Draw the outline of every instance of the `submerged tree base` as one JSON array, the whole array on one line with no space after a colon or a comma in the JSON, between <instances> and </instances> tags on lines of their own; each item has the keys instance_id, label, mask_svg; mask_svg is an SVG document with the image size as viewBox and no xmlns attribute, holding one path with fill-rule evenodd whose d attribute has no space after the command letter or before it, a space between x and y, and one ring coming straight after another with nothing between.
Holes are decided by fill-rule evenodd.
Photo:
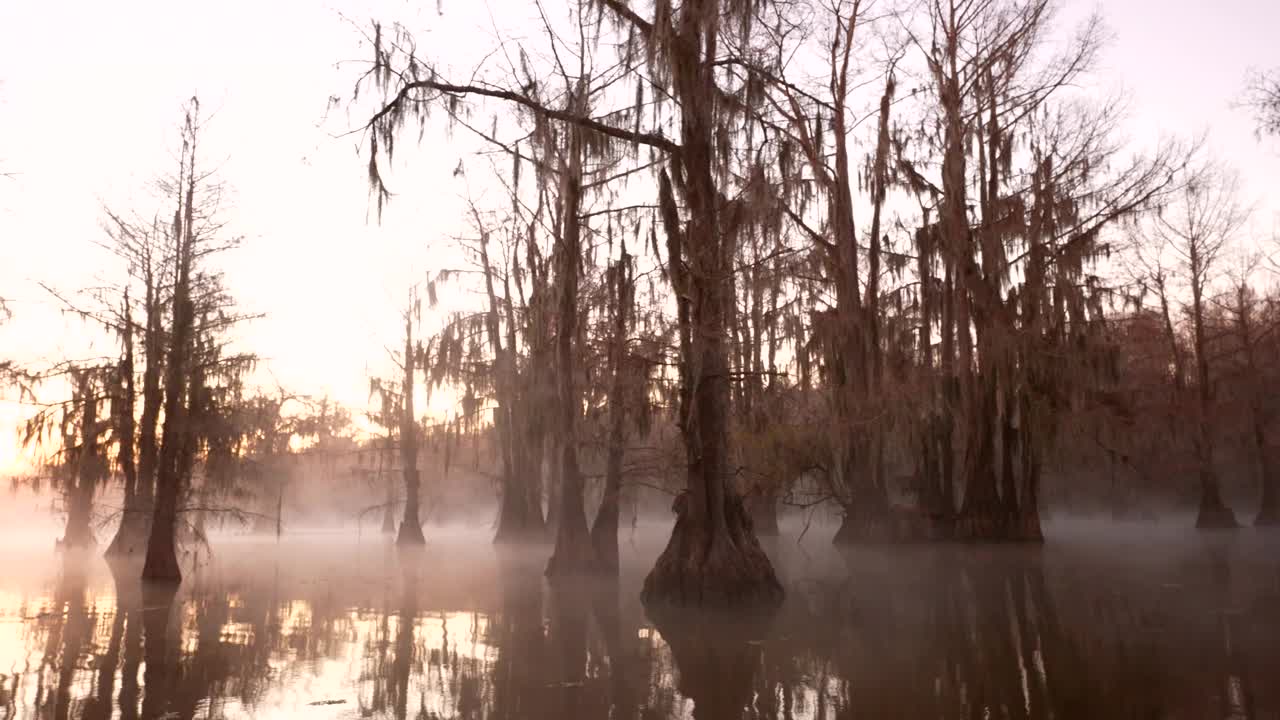
<instances>
[{"instance_id":1,"label":"submerged tree base","mask_svg":"<svg viewBox=\"0 0 1280 720\"><path fill-rule=\"evenodd\" d=\"M554 533L548 532L549 524L542 521L540 510L536 514L522 502L521 498L510 495L515 491L506 487L499 513L497 526L493 543L498 544L544 544L554 540Z\"/></svg>"},{"instance_id":2,"label":"submerged tree base","mask_svg":"<svg viewBox=\"0 0 1280 720\"><path fill-rule=\"evenodd\" d=\"M89 549L95 547L97 542L90 525L90 515L88 510L82 507L77 510L73 508L69 515L63 538L56 541L56 546L60 549Z\"/></svg>"},{"instance_id":3,"label":"submerged tree base","mask_svg":"<svg viewBox=\"0 0 1280 720\"><path fill-rule=\"evenodd\" d=\"M545 573L549 579L590 577L604 568L597 560L594 548L588 535L568 544L557 543L556 548L548 562Z\"/></svg>"},{"instance_id":4,"label":"submerged tree base","mask_svg":"<svg viewBox=\"0 0 1280 720\"><path fill-rule=\"evenodd\" d=\"M105 557L120 558L142 557L146 550L147 542L150 532L150 523L144 520L132 520L126 515L111 542L104 553Z\"/></svg>"},{"instance_id":5,"label":"submerged tree base","mask_svg":"<svg viewBox=\"0 0 1280 720\"><path fill-rule=\"evenodd\" d=\"M56 540L56 547L60 550L88 550L96 547L97 543L95 539L90 535L86 536L79 534L68 534L62 538Z\"/></svg>"},{"instance_id":6,"label":"submerged tree base","mask_svg":"<svg viewBox=\"0 0 1280 720\"><path fill-rule=\"evenodd\" d=\"M605 573L616 575L619 569L618 523L616 508L612 516L606 516L603 510L598 514L595 523L591 528L590 537L599 571Z\"/></svg>"},{"instance_id":7,"label":"submerged tree base","mask_svg":"<svg viewBox=\"0 0 1280 720\"><path fill-rule=\"evenodd\" d=\"M168 583L175 584L181 583L182 577L181 569L175 555L171 560L163 557L153 559L153 554L149 552L142 570L142 580L162 584Z\"/></svg>"},{"instance_id":8,"label":"submerged tree base","mask_svg":"<svg viewBox=\"0 0 1280 720\"><path fill-rule=\"evenodd\" d=\"M841 524L832 540L836 545L929 542L948 540L952 535L952 522L944 516L915 509L891 507L883 510L868 512L858 512L847 508Z\"/></svg>"},{"instance_id":9,"label":"submerged tree base","mask_svg":"<svg viewBox=\"0 0 1280 720\"><path fill-rule=\"evenodd\" d=\"M645 580L641 596L642 602L652 610L666 608L742 609L747 610L777 608L785 596L771 562L755 535L741 500L731 493L725 502L725 519L723 527L713 528L701 518L691 518L686 495L680 496L674 505L677 518L670 541Z\"/></svg>"},{"instance_id":10,"label":"submerged tree base","mask_svg":"<svg viewBox=\"0 0 1280 720\"><path fill-rule=\"evenodd\" d=\"M1239 525L1233 511L1224 505L1207 505L1201 504L1196 523L1196 529L1237 529Z\"/></svg>"},{"instance_id":11,"label":"submerged tree base","mask_svg":"<svg viewBox=\"0 0 1280 720\"><path fill-rule=\"evenodd\" d=\"M410 522L402 522L396 540L397 546L420 546L426 543L424 534L420 525Z\"/></svg>"},{"instance_id":12,"label":"submerged tree base","mask_svg":"<svg viewBox=\"0 0 1280 720\"><path fill-rule=\"evenodd\" d=\"M168 522L164 522L163 516L153 520L145 552L145 560L142 571L142 579L148 581L180 583L182 579L182 572L178 557L178 549L175 526L170 513Z\"/></svg>"},{"instance_id":13,"label":"submerged tree base","mask_svg":"<svg viewBox=\"0 0 1280 720\"><path fill-rule=\"evenodd\" d=\"M519 527L499 526L492 542L497 545L547 545L552 543L553 539L544 526L523 526Z\"/></svg>"}]
</instances>

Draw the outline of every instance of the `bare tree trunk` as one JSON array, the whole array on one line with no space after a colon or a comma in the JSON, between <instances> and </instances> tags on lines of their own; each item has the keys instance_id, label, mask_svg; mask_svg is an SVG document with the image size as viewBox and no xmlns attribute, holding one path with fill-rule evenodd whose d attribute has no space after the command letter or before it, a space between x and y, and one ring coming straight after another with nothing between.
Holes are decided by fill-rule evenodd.
<instances>
[{"instance_id":1,"label":"bare tree trunk","mask_svg":"<svg viewBox=\"0 0 1280 720\"><path fill-rule=\"evenodd\" d=\"M177 244L175 281L173 291L173 328L165 371L164 418L156 480L156 500L142 576L145 580L180 582L182 576L177 556L176 538L178 506L187 479L183 473L183 458L191 449L185 447L189 432L188 390L193 341L194 307L191 297L191 268L193 261L195 237L195 188L197 181L195 166L196 143L194 114L199 110L196 104L186 115L182 160L178 184L181 201L173 223L173 236Z\"/></svg>"},{"instance_id":2,"label":"bare tree trunk","mask_svg":"<svg viewBox=\"0 0 1280 720\"><path fill-rule=\"evenodd\" d=\"M954 268L955 321L959 345L960 399L968 428L962 469L965 493L955 532L966 539L1000 539L1005 525L999 504L994 467L994 426L996 410L996 367L994 326L988 321L998 297L994 301L974 258L973 235L967 215L968 202L966 176L965 128L957 63L957 42L954 9L946 29L946 46L941 61L931 61L944 123L942 233L942 248ZM976 331L979 372L974 374L971 320Z\"/></svg>"},{"instance_id":3,"label":"bare tree trunk","mask_svg":"<svg viewBox=\"0 0 1280 720\"><path fill-rule=\"evenodd\" d=\"M1014 523L1019 515L1018 480L1015 461L1018 442L1018 434L1014 422L1015 393L1011 379L1005 379L1004 387L1000 388L1001 407L1000 412L1000 467L1001 501L1010 523Z\"/></svg>"},{"instance_id":4,"label":"bare tree trunk","mask_svg":"<svg viewBox=\"0 0 1280 720\"><path fill-rule=\"evenodd\" d=\"M486 330L495 358L495 392L497 404L494 421L502 465L502 497L494 542L524 542L540 536L543 529L531 519L528 497L518 473L527 470L517 466L517 436L520 430L516 422L518 412L515 407L515 385L514 347L504 348L500 328L500 306L494 287L494 271L488 253L488 233L481 227L481 258L489 307L486 316Z\"/></svg>"},{"instance_id":5,"label":"bare tree trunk","mask_svg":"<svg viewBox=\"0 0 1280 720\"><path fill-rule=\"evenodd\" d=\"M118 437L118 461L124 481L124 497L126 506L136 503L137 487L137 470L135 460L136 426L133 412L135 395L132 333L130 329L125 336L125 355L118 367L116 381L115 393L112 399L112 418L114 431ZM125 324L132 324L126 309Z\"/></svg>"},{"instance_id":6,"label":"bare tree trunk","mask_svg":"<svg viewBox=\"0 0 1280 720\"><path fill-rule=\"evenodd\" d=\"M1041 451L1030 419L1032 410L1030 398L1024 394L1021 401L1020 416L1020 429L1021 485L1017 520L1014 529L1014 539L1030 542L1043 542L1044 538L1039 513L1039 492L1042 466Z\"/></svg>"},{"instance_id":7,"label":"bare tree trunk","mask_svg":"<svg viewBox=\"0 0 1280 720\"><path fill-rule=\"evenodd\" d=\"M1256 527L1280 525L1280 496L1278 484L1280 480L1274 458L1267 448L1264 410L1261 404L1261 388L1256 356L1255 339L1250 315L1249 290L1247 283L1241 282L1236 291L1236 324L1248 379L1253 391L1249 400L1249 407L1252 441L1258 461L1261 477L1261 499L1259 509L1254 521Z\"/></svg>"},{"instance_id":8,"label":"bare tree trunk","mask_svg":"<svg viewBox=\"0 0 1280 720\"><path fill-rule=\"evenodd\" d=\"M404 511L397 538L397 545L425 545L420 516L420 478L417 465L418 455L418 426L414 411L415 348L412 338L412 321L417 311L415 298L411 298L410 306L406 311L402 418L400 424L400 446L406 492Z\"/></svg>"},{"instance_id":9,"label":"bare tree trunk","mask_svg":"<svg viewBox=\"0 0 1280 720\"><path fill-rule=\"evenodd\" d=\"M611 383L608 394L609 424L604 493L590 534L600 569L616 573L619 566L618 536L622 471L625 450L624 443L624 426L626 415L624 404L624 380L628 319L632 298L632 280L629 255L623 238L620 259L613 275L614 290L613 325L610 345Z\"/></svg>"},{"instance_id":10,"label":"bare tree trunk","mask_svg":"<svg viewBox=\"0 0 1280 720\"><path fill-rule=\"evenodd\" d=\"M544 409L538 409L526 416L526 424L528 428L524 449L527 459L528 470L523 485L524 492L525 516L532 535L532 539L538 539L548 528L543 508L543 502L546 455L546 425L543 413Z\"/></svg>"},{"instance_id":11,"label":"bare tree trunk","mask_svg":"<svg viewBox=\"0 0 1280 720\"><path fill-rule=\"evenodd\" d=\"M202 342L197 329L198 325L193 325L194 343L190 363L188 397L183 434L179 444L180 449L177 474L184 489L182 499L195 506L192 511L195 519L176 527L178 542L193 540L198 554L200 544L206 543L203 533L203 522L204 508L207 504L208 488L207 478L199 487L194 487L194 472L196 461L196 453L207 425L210 403L206 381L205 363L209 347L208 342Z\"/></svg>"},{"instance_id":12,"label":"bare tree trunk","mask_svg":"<svg viewBox=\"0 0 1280 720\"><path fill-rule=\"evenodd\" d=\"M960 392L961 382L955 347L955 312L954 281L951 261L945 260L944 276L942 286L942 300L940 330L941 334L939 372L939 399L940 407L937 438L940 466L940 502L939 514L951 527L947 529L952 532L957 508L955 492L955 443L956 411L961 402Z\"/></svg>"},{"instance_id":13,"label":"bare tree trunk","mask_svg":"<svg viewBox=\"0 0 1280 720\"><path fill-rule=\"evenodd\" d=\"M158 428L163 396L161 384L164 358L163 308L153 268L149 265L144 269L146 320L144 339L145 367L143 371L142 410L138 431L138 455L137 484L134 509L132 513L127 506L118 535L119 543L112 543L118 550L118 556L134 556L143 552L148 542L155 501L156 474L158 462Z\"/></svg>"},{"instance_id":14,"label":"bare tree trunk","mask_svg":"<svg viewBox=\"0 0 1280 720\"><path fill-rule=\"evenodd\" d=\"M563 438L561 452L561 510L557 527L555 546L546 570L548 577L571 576L596 570L597 562L587 524L584 503L584 483L578 462L576 426L582 403L576 384L575 344L577 340L578 300L578 270L580 259L580 211L582 187L581 131L574 127L569 129L568 166L563 178L562 193L562 231L560 239L560 289L557 345L560 400L560 430Z\"/></svg>"},{"instance_id":15,"label":"bare tree trunk","mask_svg":"<svg viewBox=\"0 0 1280 720\"><path fill-rule=\"evenodd\" d=\"M69 549L90 548L95 542L91 525L93 498L96 484L101 474L101 461L98 448L98 430L96 384L89 371L80 371L76 380L78 387L75 393L75 402L78 406L82 425L78 446L75 450L74 474L70 475L69 490L67 494L68 516L62 546Z\"/></svg>"},{"instance_id":16,"label":"bare tree trunk","mask_svg":"<svg viewBox=\"0 0 1280 720\"><path fill-rule=\"evenodd\" d=\"M1260 506L1253 525L1260 527L1280 525L1280 473L1277 469L1275 459L1267 447L1262 425L1255 410L1253 422L1253 441L1261 468L1261 484L1262 488Z\"/></svg>"},{"instance_id":17,"label":"bare tree trunk","mask_svg":"<svg viewBox=\"0 0 1280 720\"><path fill-rule=\"evenodd\" d=\"M964 469L966 480L965 493L956 531L963 540L1001 540L1007 538L1007 515L998 495L994 461L995 426L998 415L994 374L989 371L978 377L980 398L971 403L969 438L966 449Z\"/></svg>"},{"instance_id":18,"label":"bare tree trunk","mask_svg":"<svg viewBox=\"0 0 1280 720\"><path fill-rule=\"evenodd\" d=\"M563 469L561 461L563 454L563 438L560 432L552 432L549 441L549 458L547 459L546 494L547 513L545 521L547 534L553 539L557 533L562 509L561 493L563 485L562 480ZM555 403L557 408L559 403L557 399Z\"/></svg>"},{"instance_id":19,"label":"bare tree trunk","mask_svg":"<svg viewBox=\"0 0 1280 720\"><path fill-rule=\"evenodd\" d=\"M520 500L524 503L521 511L531 535L543 525L540 489L542 453L541 447L534 451L532 440L541 441L543 419L530 383L518 381L514 358L514 350L517 346L517 322L509 279L520 272L514 252L509 271L503 279L504 291L504 304L507 316L507 347L512 351L509 384L511 432L508 436L512 466L519 480ZM532 375L532 367L527 372Z\"/></svg>"},{"instance_id":20,"label":"bare tree trunk","mask_svg":"<svg viewBox=\"0 0 1280 720\"><path fill-rule=\"evenodd\" d=\"M1214 465L1214 446L1210 418L1212 410L1212 400L1207 342L1204 325L1203 290L1203 274L1195 245L1191 246L1192 279L1192 305L1193 335L1197 365L1197 398L1198 402L1196 443L1198 474L1202 493L1195 527L1205 529L1234 528L1238 526L1234 513L1222 500L1219 480Z\"/></svg>"},{"instance_id":21,"label":"bare tree trunk","mask_svg":"<svg viewBox=\"0 0 1280 720\"><path fill-rule=\"evenodd\" d=\"M841 453L844 517L833 542L890 541L901 539L892 518L884 475L883 438L877 425L855 430L854 414L874 403L884 370L880 331L881 217L886 194L889 145L889 111L894 90L892 71L886 78L886 86L880 102L878 137L871 170L872 220L868 244L868 273L864 300L859 298L857 237L852 208L852 171L848 158L843 87L847 84L848 56L855 20L850 18L842 68L831 68L838 90L832 125L836 136L836 168L833 209L838 265L837 304L840 309L840 332L843 350L837 375L843 388L837 406L843 433L850 434Z\"/></svg>"},{"instance_id":22,"label":"bare tree trunk","mask_svg":"<svg viewBox=\"0 0 1280 720\"><path fill-rule=\"evenodd\" d=\"M140 548L145 536L141 531L144 527L140 497L138 470L135 460L136 439L136 425L134 415L135 399L133 326L127 290L124 299L124 330L122 336L124 355L119 366L115 397L112 401L112 421L117 435L118 461L124 480L123 504L120 524L114 537L104 554L109 557L127 556Z\"/></svg>"},{"instance_id":23,"label":"bare tree trunk","mask_svg":"<svg viewBox=\"0 0 1280 720\"><path fill-rule=\"evenodd\" d=\"M768 343L771 364L775 353L776 336L771 327L765 331L764 284L760 271L765 260L761 257L759 237L753 233L751 239L752 253L748 283L744 298L748 303L749 321L745 323L745 348L749 366L743 383L747 400L743 412L753 437L762 438L767 430L772 405L766 402L764 383L765 361L763 356L764 346ZM745 501L757 536L777 536L779 532L777 513L779 486L788 479L780 476L765 476L757 479L747 490ZM771 298L776 308L776 295ZM776 293L776 280L773 284Z\"/></svg>"}]
</instances>

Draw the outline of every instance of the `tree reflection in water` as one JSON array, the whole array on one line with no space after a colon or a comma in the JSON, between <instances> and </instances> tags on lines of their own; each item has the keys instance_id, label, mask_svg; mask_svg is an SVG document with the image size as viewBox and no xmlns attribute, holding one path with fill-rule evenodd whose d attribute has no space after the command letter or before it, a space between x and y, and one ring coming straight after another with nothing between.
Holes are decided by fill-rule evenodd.
<instances>
[{"instance_id":1,"label":"tree reflection in water","mask_svg":"<svg viewBox=\"0 0 1280 720\"><path fill-rule=\"evenodd\" d=\"M545 582L542 555L471 546L430 546L413 554L384 547L231 545L179 587L143 586L136 566L107 566L97 558L71 554L55 558L47 580L2 580L0 619L12 619L10 641L0 642L0 717L70 719L325 717L508 719L572 718L827 719L870 717L1002 718L1275 717L1280 710L1280 692L1273 680L1280 668L1280 564L1274 539L1203 539L1156 557L1127 556L1114 548L910 547L824 550L806 559L782 544L772 550L788 584L788 601L775 617L748 619L671 614L650 622L636 597L648 556L625 557L619 580Z\"/></svg>"}]
</instances>

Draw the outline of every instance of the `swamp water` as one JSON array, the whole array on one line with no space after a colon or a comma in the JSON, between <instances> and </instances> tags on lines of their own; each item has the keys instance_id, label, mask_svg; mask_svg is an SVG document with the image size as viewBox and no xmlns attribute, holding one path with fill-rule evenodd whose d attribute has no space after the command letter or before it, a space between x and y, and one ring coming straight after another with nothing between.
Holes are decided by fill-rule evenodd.
<instances>
[{"instance_id":1,"label":"swamp water","mask_svg":"<svg viewBox=\"0 0 1280 720\"><path fill-rule=\"evenodd\" d=\"M660 530L623 547L620 581L548 587L541 574L549 549L501 552L483 534L430 530L427 549L409 557L368 536L361 543L318 535L276 542L222 537L176 592L142 587L136 566L112 567L96 556L57 555L44 543L0 549L0 718L644 718L1280 718L1280 538L1246 529L1231 535L1200 535L1181 527L1050 527L1046 547L920 546L838 550L812 532L801 546L792 537L766 543L788 591L785 606L770 619L675 617L654 626L637 599L644 574L661 548Z\"/></svg>"}]
</instances>

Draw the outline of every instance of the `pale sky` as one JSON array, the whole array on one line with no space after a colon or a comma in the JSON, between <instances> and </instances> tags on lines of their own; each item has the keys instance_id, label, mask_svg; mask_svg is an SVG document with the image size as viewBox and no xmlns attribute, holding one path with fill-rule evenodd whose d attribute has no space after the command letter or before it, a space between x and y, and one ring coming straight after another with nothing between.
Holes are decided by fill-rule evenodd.
<instances>
[{"instance_id":1,"label":"pale sky","mask_svg":"<svg viewBox=\"0 0 1280 720\"><path fill-rule=\"evenodd\" d=\"M368 373L387 373L386 347L396 345L399 312L407 286L431 269L459 263L448 236L467 230L462 213L467 186L452 170L474 144L430 129L416 152L407 133L392 180L398 196L378 224L368 201L363 158L354 137L335 138L361 118L326 112L328 96L348 93L359 66L334 67L339 61L367 59L357 27L374 18L406 20L419 29L420 52L462 67L494 45L495 25L506 38L537 34L530 3L446 0L419 2L396 0L222 0L210 4L170 0L114 0L110 2L12 2L0 3L0 171L19 173L12 180L0 178L0 296L9 299L14 319L0 328L0 355L27 363L87 353L79 321L60 317L38 280L68 291L120 273L93 241L100 238L101 205L150 213L158 204L146 189L150 179L172 166L181 103L197 91L211 118L204 157L232 190L226 219L245 243L226 263L231 290L246 310L267 314L242 331L242 347L259 353L272 374L293 391L331 396L358 409L366 402ZM1248 113L1231 108L1249 68L1280 66L1274 35L1280 24L1280 1L1224 0L1208 5L1190 0L1115 0L1102 4L1064 0L1064 21L1099 7L1113 36L1096 79L1107 89L1123 88L1132 103L1131 138L1148 145L1161 135L1190 136L1208 130L1213 151L1241 172L1247 200L1258 207L1253 232L1260 239L1280 227L1280 143L1256 140ZM0 473L12 464L14 452L8 438L0 439ZM0 424L10 425L16 410L0 406ZM115 347L99 346L96 354L115 354Z\"/></svg>"}]
</instances>

